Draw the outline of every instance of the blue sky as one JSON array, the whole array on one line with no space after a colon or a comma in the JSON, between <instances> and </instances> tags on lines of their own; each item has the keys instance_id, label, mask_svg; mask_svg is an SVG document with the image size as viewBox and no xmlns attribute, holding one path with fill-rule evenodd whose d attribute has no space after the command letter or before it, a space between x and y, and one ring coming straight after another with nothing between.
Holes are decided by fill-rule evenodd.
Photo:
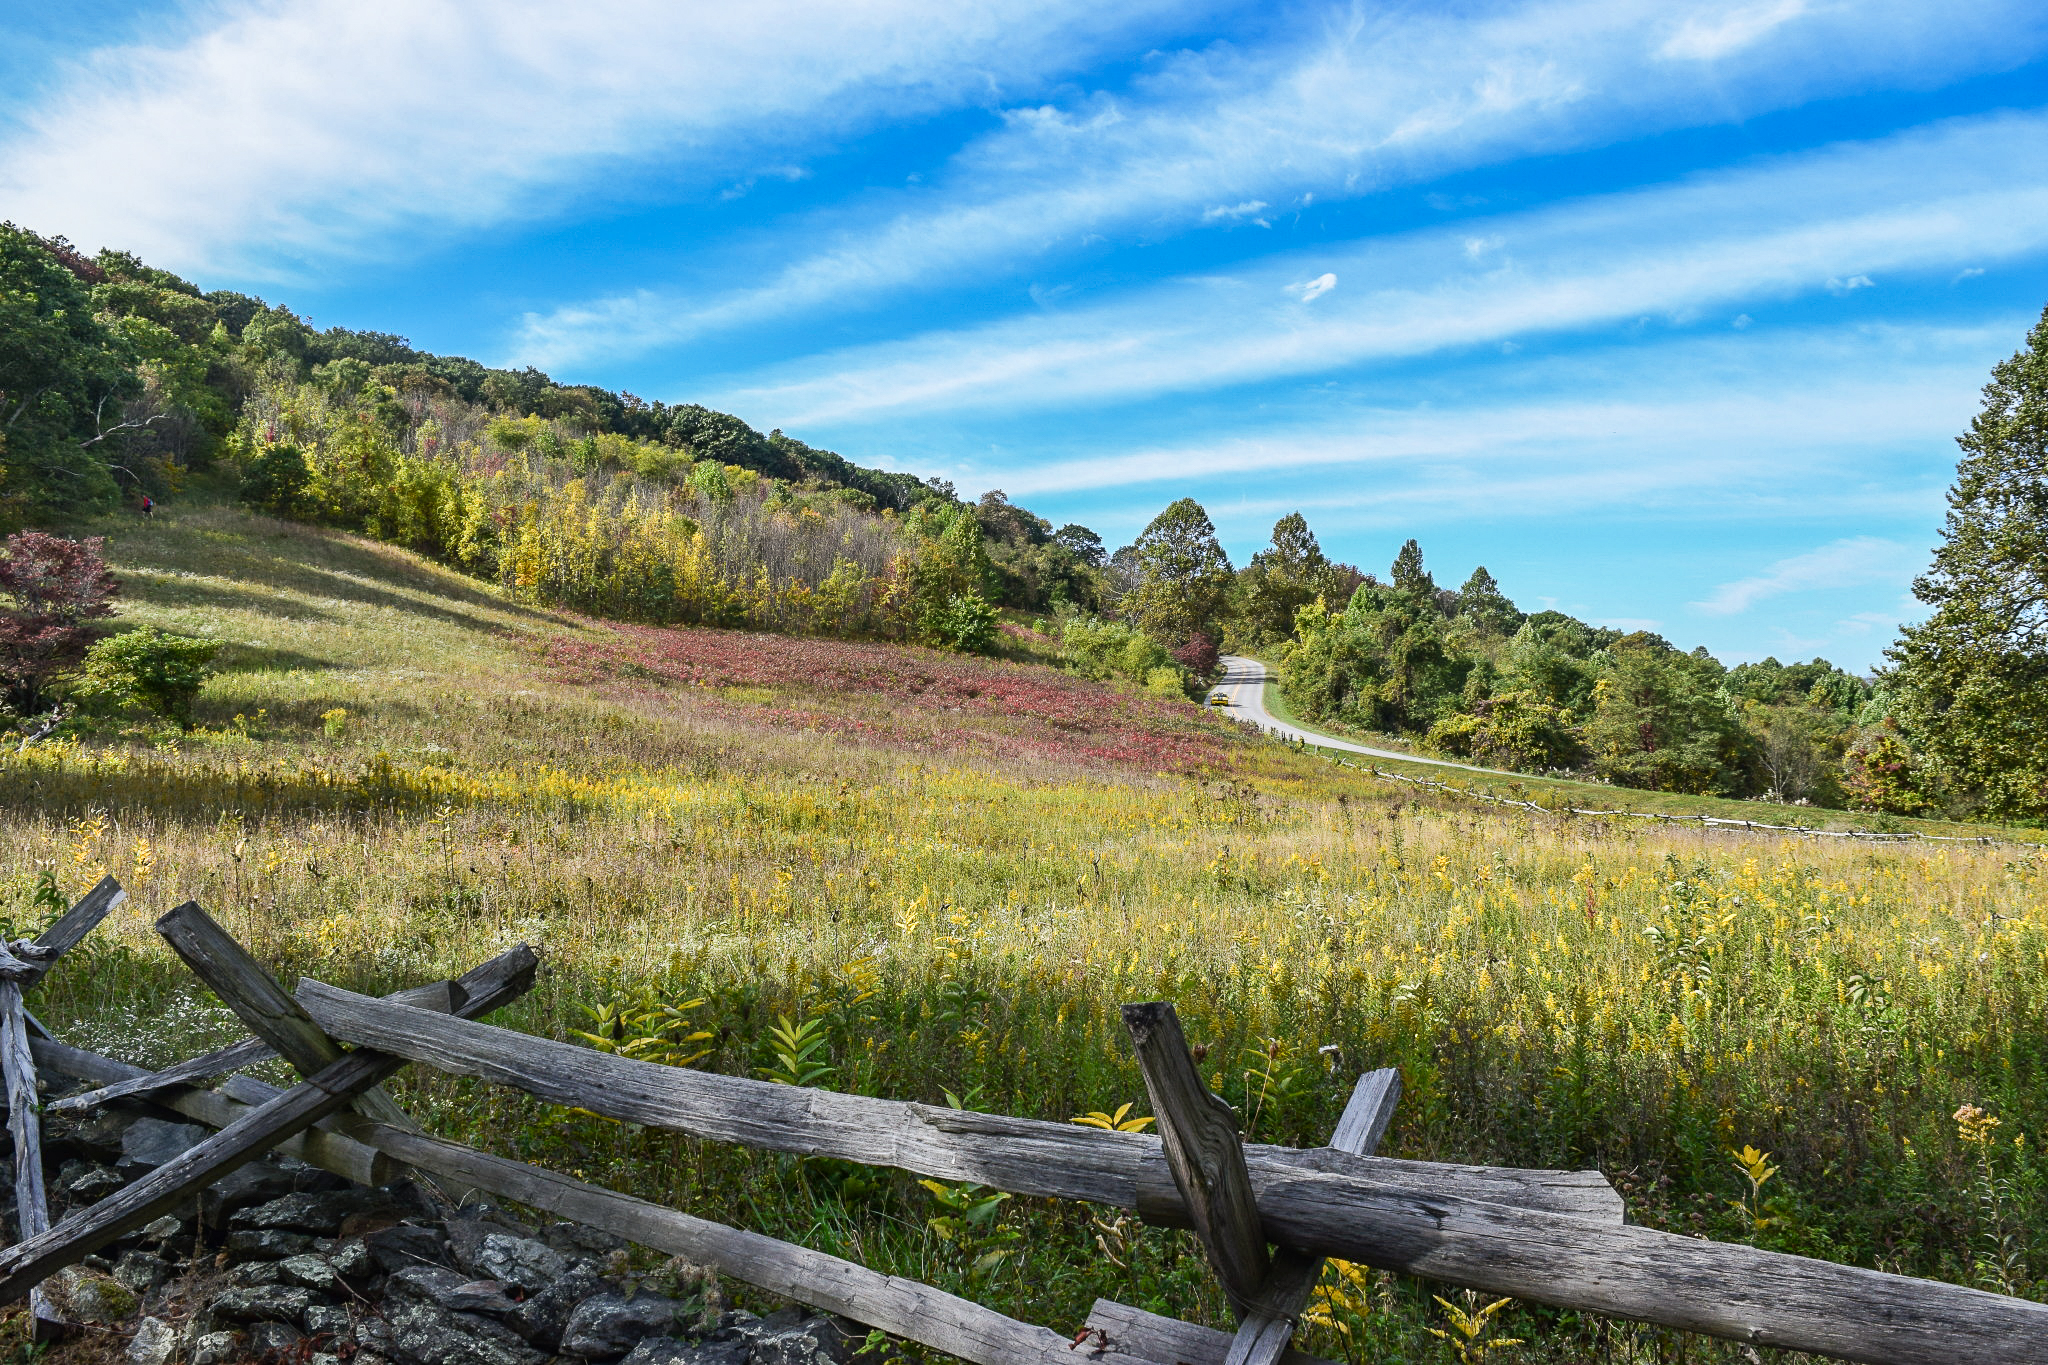
<instances>
[{"instance_id":1,"label":"blue sky","mask_svg":"<svg viewBox=\"0 0 2048 1365\"><path fill-rule=\"evenodd\" d=\"M316 322L394 331L427 348L730 411L863 461L991 489L1121 544L1175 496L1200 498L1240 563L1287 511L1303 510L1332 554L1380 570L1411 534L1451 585L1483 561L1526 609L1553 606L1738 658L1826 655L1856 669L1879 661L1936 535L1956 448L1990 366L2017 348L2048 294L2048 7L1837 0L1615 0L1393 5L759 0L751 5L408 1L0 4L0 216L290 304Z\"/></svg>"}]
</instances>

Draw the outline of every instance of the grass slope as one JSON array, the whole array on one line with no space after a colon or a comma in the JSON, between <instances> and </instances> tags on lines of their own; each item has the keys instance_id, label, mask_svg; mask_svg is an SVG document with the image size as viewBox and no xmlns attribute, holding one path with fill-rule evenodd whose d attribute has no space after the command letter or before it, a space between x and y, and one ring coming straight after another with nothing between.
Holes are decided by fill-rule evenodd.
<instances>
[{"instance_id":1,"label":"grass slope","mask_svg":"<svg viewBox=\"0 0 2048 1365\"><path fill-rule=\"evenodd\" d=\"M1122 1000L1174 998L1218 1085L1260 1141L1321 1142L1357 1069L1399 1064L1408 1090L1384 1150L1400 1156L1605 1169L1645 1223L2039 1294L2048 1170L2035 1153L2048 1113L2048 869L2028 850L1857 846L1514 815L1392 788L1235 732L1200 710L1130 697L1038 668L864 645L616 628L524 608L397 550L204 506L110 527L129 620L211 633L233 642L191 736L131 730L0 759L0 911L30 921L40 873L70 896L110 869L135 889L134 903L42 987L39 1011L66 1037L153 1064L229 1039L239 1030L153 939L151 918L191 896L280 970L376 991L446 974L517 938L539 943L550 966L536 993L499 1022L560 1038L598 1031L597 1006L648 1019L664 1004L712 1036L699 1066L742 1075L773 1068L778 1019L815 1032L834 1088L1056 1119L1143 1099L1115 1014ZM736 1151L609 1123L430 1074L406 1073L394 1088L438 1132L962 1291L1018 1316L1071 1331L1097 1293L1220 1324L1228 1317L1187 1237L1071 1206L1013 1199L963 1236L940 1236L936 1198L904 1175ZM1362 1362L1444 1359L1428 1288L1374 1273L1307 1345ZM1669 1359L1668 1337L1521 1306L1496 1319L1533 1361ZM1768 1149L1782 1172L1748 1206L1729 1148ZM1966 1101L1998 1115L1997 1144L1966 1142L1949 1116ZM1693 1360L1747 1360L1739 1350L1694 1342ZM610 1040L661 1039L645 1021Z\"/></svg>"}]
</instances>

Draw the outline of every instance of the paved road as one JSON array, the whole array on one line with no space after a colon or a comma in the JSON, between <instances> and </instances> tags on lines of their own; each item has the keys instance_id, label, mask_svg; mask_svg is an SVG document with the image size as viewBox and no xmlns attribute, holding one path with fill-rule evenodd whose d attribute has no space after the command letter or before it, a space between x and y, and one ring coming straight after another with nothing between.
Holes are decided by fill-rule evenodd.
<instances>
[{"instance_id":1,"label":"paved road","mask_svg":"<svg viewBox=\"0 0 2048 1365\"><path fill-rule=\"evenodd\" d=\"M1316 746L1379 758L1490 773L1500 772L1454 762L1364 746L1305 730L1277 719L1267 711L1264 701L1264 685L1270 679L1264 665L1255 660L1238 656L1222 656L1226 674L1215 690L1223 691L1230 699L1229 705L1222 709L1233 717L1251 722L1272 733ZM1500 773L1505 776L1517 776L1511 773Z\"/></svg>"}]
</instances>

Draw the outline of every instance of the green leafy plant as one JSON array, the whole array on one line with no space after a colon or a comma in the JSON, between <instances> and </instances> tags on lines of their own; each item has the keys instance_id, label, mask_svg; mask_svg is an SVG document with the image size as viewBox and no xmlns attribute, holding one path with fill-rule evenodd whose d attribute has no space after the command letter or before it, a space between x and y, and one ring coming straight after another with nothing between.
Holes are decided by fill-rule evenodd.
<instances>
[{"instance_id":1,"label":"green leafy plant","mask_svg":"<svg viewBox=\"0 0 2048 1365\"><path fill-rule=\"evenodd\" d=\"M758 1072L766 1080L799 1087L819 1085L836 1075L838 1068L824 1059L829 1043L824 1019L812 1018L799 1022L781 1014L769 1031L769 1048L772 1060Z\"/></svg>"},{"instance_id":2,"label":"green leafy plant","mask_svg":"<svg viewBox=\"0 0 2048 1365\"><path fill-rule=\"evenodd\" d=\"M977 591L953 596L937 616L935 632L944 644L963 653L984 653L993 642L997 633L998 613Z\"/></svg>"},{"instance_id":3,"label":"green leafy plant","mask_svg":"<svg viewBox=\"0 0 2048 1365\"><path fill-rule=\"evenodd\" d=\"M1501 1298L1481 1307L1474 1291L1466 1290L1462 1296L1462 1306L1438 1296L1431 1296L1446 1312L1450 1325L1450 1331L1432 1327L1428 1329L1431 1335L1450 1342L1459 1365L1476 1365L1494 1351L1524 1344L1524 1339L1492 1336L1495 1316L1515 1302L1512 1298Z\"/></svg>"},{"instance_id":4,"label":"green leafy plant","mask_svg":"<svg viewBox=\"0 0 2048 1365\"><path fill-rule=\"evenodd\" d=\"M1259 1133L1261 1121L1276 1120L1312 1086L1322 1078L1298 1060L1289 1044L1279 1037L1270 1037L1246 1048L1243 1075L1246 1117L1245 1132L1248 1137Z\"/></svg>"},{"instance_id":5,"label":"green leafy plant","mask_svg":"<svg viewBox=\"0 0 2048 1365\"><path fill-rule=\"evenodd\" d=\"M1128 1117L1135 1104L1127 1102L1121 1105L1113 1112L1095 1111L1073 1116L1071 1121L1077 1124L1115 1132L1143 1132L1157 1121L1151 1116Z\"/></svg>"},{"instance_id":6,"label":"green leafy plant","mask_svg":"<svg viewBox=\"0 0 2048 1365\"><path fill-rule=\"evenodd\" d=\"M1323 1328L1335 1333L1342 1344L1347 1361L1361 1365L1364 1358L1364 1338L1371 1312L1371 1284L1367 1267L1332 1257L1324 1262L1323 1274L1301 1319L1304 1326Z\"/></svg>"},{"instance_id":7,"label":"green leafy plant","mask_svg":"<svg viewBox=\"0 0 2048 1365\"><path fill-rule=\"evenodd\" d=\"M1731 1150L1729 1155L1747 1183L1747 1191L1741 1196L1726 1202L1741 1217L1752 1236L1773 1226L1780 1221L1777 1201L1765 1199L1764 1188L1779 1174L1779 1168L1770 1164L1770 1154L1747 1144L1738 1150Z\"/></svg>"},{"instance_id":8,"label":"green leafy plant","mask_svg":"<svg viewBox=\"0 0 2048 1365\"><path fill-rule=\"evenodd\" d=\"M1007 1192L992 1192L975 1183L948 1184L928 1179L919 1182L933 1197L941 1212L927 1219L927 1226L962 1257L972 1278L984 1277L1014 1252L1013 1243L1021 1237L1020 1231L1003 1225L999 1219L1003 1205L1013 1197Z\"/></svg>"},{"instance_id":9,"label":"green leafy plant","mask_svg":"<svg viewBox=\"0 0 2048 1365\"><path fill-rule=\"evenodd\" d=\"M120 704L137 701L162 718L189 730L193 704L212 671L212 662L223 644L218 640L172 635L154 627L146 627L97 642L86 654L78 689L84 695Z\"/></svg>"},{"instance_id":10,"label":"green leafy plant","mask_svg":"<svg viewBox=\"0 0 2048 1365\"><path fill-rule=\"evenodd\" d=\"M679 1003L664 999L654 987L647 987L632 995L580 1007L593 1024L593 1030L574 1030L575 1034L605 1053L672 1066L688 1066L708 1055L712 1032L693 1027L692 1013L706 1003L700 997Z\"/></svg>"},{"instance_id":11,"label":"green leafy plant","mask_svg":"<svg viewBox=\"0 0 2048 1365\"><path fill-rule=\"evenodd\" d=\"M1993 1157L2000 1145L1994 1133L2002 1121L1976 1105L1964 1104L1953 1113L1960 1141L1975 1154L1973 1191L1978 1247L1973 1266L1983 1287L2008 1295L2023 1294L2027 1280L2022 1239L2014 1232L2011 1210L2017 1192L2010 1177L2001 1173Z\"/></svg>"}]
</instances>

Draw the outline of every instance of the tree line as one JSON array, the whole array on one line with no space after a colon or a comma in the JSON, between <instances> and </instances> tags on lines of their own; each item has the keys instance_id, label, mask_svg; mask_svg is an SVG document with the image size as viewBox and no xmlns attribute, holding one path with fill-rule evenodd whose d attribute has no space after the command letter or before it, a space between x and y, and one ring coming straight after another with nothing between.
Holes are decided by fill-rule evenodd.
<instances>
[{"instance_id":1,"label":"tree line","mask_svg":"<svg viewBox=\"0 0 2048 1365\"><path fill-rule=\"evenodd\" d=\"M1994 375L1964 448L1941 548L1916 590L1933 615L1905 631L1873 678L1857 677L1825 661L1725 665L1648 633L1603 629L1555 611L1523 613L1482 566L1455 590L1439 586L1410 540L1382 578L1328 558L1300 514L1281 519L1266 547L1234 567L1201 506L1181 498L1114 554L1086 526L1055 526L996 491L966 502L946 482L872 468L697 405L670 405L419 350L393 334L314 327L290 310L235 291L207 291L118 251L85 256L63 241L0 224L0 530L53 526L133 500L173 496L195 473L233 480L252 509L401 543L534 601L621 619L897 639L969 651L993 647L1004 608L1054 633L1070 667L1162 693L1200 696L1225 650L1276 659L1286 702L1303 720L1399 736L1438 753L1510 770L1574 774L1639 788L2037 821L2048 811L2048 318Z\"/></svg>"}]
</instances>

